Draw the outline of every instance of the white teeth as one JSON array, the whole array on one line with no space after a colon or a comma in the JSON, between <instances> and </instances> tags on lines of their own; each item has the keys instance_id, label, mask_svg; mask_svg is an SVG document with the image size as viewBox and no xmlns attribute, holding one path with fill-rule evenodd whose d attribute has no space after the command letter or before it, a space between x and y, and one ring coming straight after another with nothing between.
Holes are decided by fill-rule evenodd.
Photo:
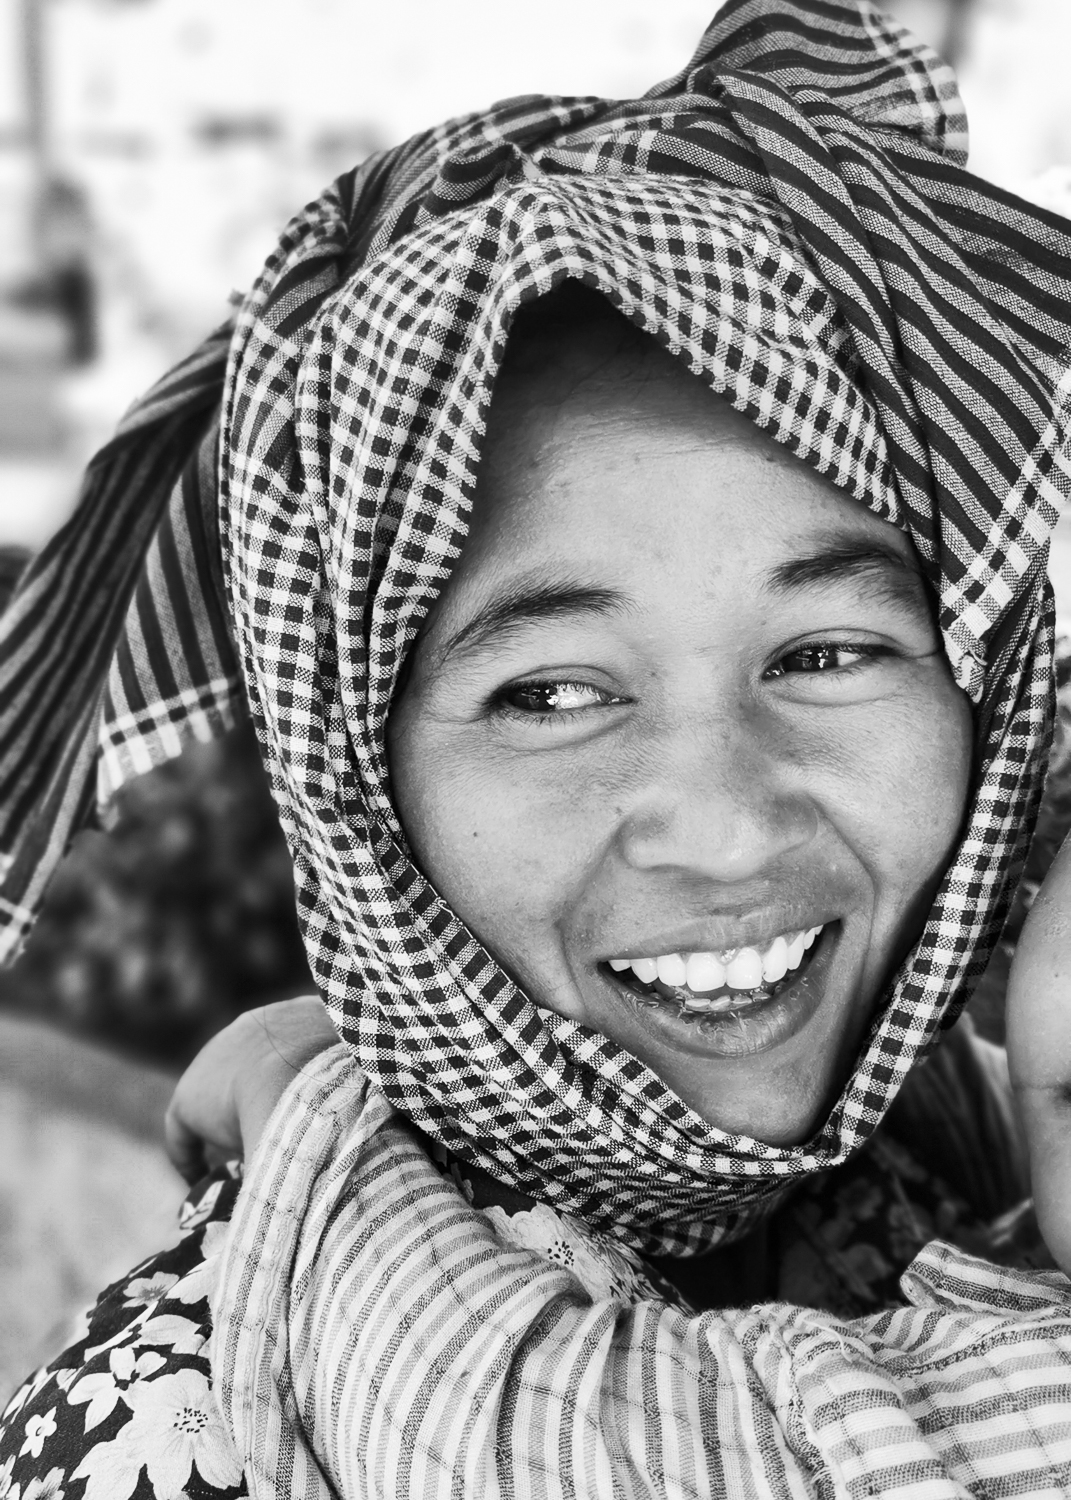
<instances>
[{"instance_id":1,"label":"white teeth","mask_svg":"<svg viewBox=\"0 0 1071 1500\"><path fill-rule=\"evenodd\" d=\"M774 983L783 978L788 969L788 945L786 939L782 936L777 936L763 956L762 961L762 976L764 981L768 983Z\"/></svg>"},{"instance_id":2,"label":"white teeth","mask_svg":"<svg viewBox=\"0 0 1071 1500\"><path fill-rule=\"evenodd\" d=\"M750 989L758 987L762 982L762 957L756 948L744 947L739 950L726 969L726 983L732 989Z\"/></svg>"},{"instance_id":3,"label":"white teeth","mask_svg":"<svg viewBox=\"0 0 1071 1500\"><path fill-rule=\"evenodd\" d=\"M754 947L661 955L656 958L609 959L609 967L618 974L630 969L643 984L650 985L657 979L669 988L689 990L697 1000L690 1008L701 1011L722 1008L730 1003L728 999L705 1001L698 998L724 988L747 990L777 983L801 964L806 951L810 949L823 928L819 925L793 934L776 936L763 953Z\"/></svg>"},{"instance_id":4,"label":"white teeth","mask_svg":"<svg viewBox=\"0 0 1071 1500\"><path fill-rule=\"evenodd\" d=\"M684 959L677 953L661 956L657 960L657 975L659 980L668 986L678 988L684 986L686 979L686 965Z\"/></svg>"},{"instance_id":5,"label":"white teeth","mask_svg":"<svg viewBox=\"0 0 1071 1500\"><path fill-rule=\"evenodd\" d=\"M725 967L716 955L708 952L700 952L689 955L686 965L686 982L688 989L697 994L703 994L723 987L725 983Z\"/></svg>"}]
</instances>

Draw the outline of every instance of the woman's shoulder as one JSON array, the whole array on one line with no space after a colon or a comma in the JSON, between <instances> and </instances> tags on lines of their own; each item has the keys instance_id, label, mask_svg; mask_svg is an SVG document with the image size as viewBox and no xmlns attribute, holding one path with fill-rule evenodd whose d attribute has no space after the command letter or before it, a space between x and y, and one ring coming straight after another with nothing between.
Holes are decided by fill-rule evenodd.
<instances>
[{"instance_id":1,"label":"woman's shoulder","mask_svg":"<svg viewBox=\"0 0 1071 1500\"><path fill-rule=\"evenodd\" d=\"M144 1262L107 1289L81 1321L68 1346L17 1390L0 1417L0 1498L8 1500L153 1500L182 1493L201 1500L226 1500L246 1494L241 1463L212 1399L209 1343L212 1331L210 1301L228 1224L240 1184L235 1172L222 1168L198 1185L183 1204L179 1243Z\"/></svg>"}]
</instances>

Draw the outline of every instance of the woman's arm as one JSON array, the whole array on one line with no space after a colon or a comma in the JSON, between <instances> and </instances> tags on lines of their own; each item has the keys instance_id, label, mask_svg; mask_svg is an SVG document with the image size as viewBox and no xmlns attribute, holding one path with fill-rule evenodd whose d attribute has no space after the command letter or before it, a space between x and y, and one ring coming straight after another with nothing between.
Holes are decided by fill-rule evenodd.
<instances>
[{"instance_id":1,"label":"woman's arm","mask_svg":"<svg viewBox=\"0 0 1071 1500\"><path fill-rule=\"evenodd\" d=\"M916 1307L852 1322L786 1304L693 1316L658 1301L591 1296L560 1257L510 1246L431 1164L419 1144L341 1046L314 1057L288 1089L247 1168L214 1296L213 1375L217 1399L243 1457L251 1495L409 1500L460 1494L471 1500L524 1493L531 1500L802 1496L818 1493L956 1497L998 1489L1009 1471L1033 1493L1061 1490L1071 1438L1066 1393L1071 1360L1071 1295L1062 1279L1003 1270L939 1245L920 1255L904 1285ZM1023 1426L1022 1370L1029 1369L1031 1409L1045 1414L1044 1424Z\"/></svg>"},{"instance_id":2,"label":"woman's arm","mask_svg":"<svg viewBox=\"0 0 1071 1500\"><path fill-rule=\"evenodd\" d=\"M615 1496L706 1500L711 1495L801 1497L814 1493L783 1429L788 1410L777 1374L781 1344L774 1338L769 1392L728 1318L695 1318L658 1302L627 1303L589 1297L566 1264L501 1243L490 1223L431 1165L422 1147L340 1046L314 1059L286 1093L248 1167L213 1300L213 1377L217 1399L244 1458L251 1495L408 1500L524 1494L531 1500L602 1500Z\"/></svg>"}]
</instances>

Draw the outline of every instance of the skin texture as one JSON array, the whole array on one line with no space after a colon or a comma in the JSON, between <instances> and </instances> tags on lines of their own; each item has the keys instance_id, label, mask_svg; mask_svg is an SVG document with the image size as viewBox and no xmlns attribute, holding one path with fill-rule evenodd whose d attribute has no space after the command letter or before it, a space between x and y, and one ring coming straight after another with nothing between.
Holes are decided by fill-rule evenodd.
<instances>
[{"instance_id":1,"label":"skin texture","mask_svg":"<svg viewBox=\"0 0 1071 1500\"><path fill-rule=\"evenodd\" d=\"M536 1004L602 1032L643 1061L709 1123L780 1145L806 1140L839 1092L892 969L913 943L962 824L970 764L971 712L947 670L910 541L790 455L647 339L626 336L611 321L541 350L538 337L505 363L492 404L471 534L450 582L422 634L388 726L393 794L417 863L436 888ZM709 1033L636 1005L605 965L610 958L767 944L779 933L826 923L809 979L776 1013L733 1020Z\"/></svg>"},{"instance_id":2,"label":"skin texture","mask_svg":"<svg viewBox=\"0 0 1071 1500\"><path fill-rule=\"evenodd\" d=\"M165 1143L172 1163L188 1182L196 1182L209 1168L230 1158L251 1154L276 1103L300 1069L318 1053L339 1040L318 995L279 1002L244 1013L205 1044L180 1079L165 1116Z\"/></svg>"},{"instance_id":3,"label":"skin texture","mask_svg":"<svg viewBox=\"0 0 1071 1500\"><path fill-rule=\"evenodd\" d=\"M1009 977L1007 1004L1007 1044L1011 1079L1028 1146L1033 1194L1041 1233L1058 1266L1071 1275L1071 1201L1067 1190L1071 1175L1071 917L1071 844L1065 844L1053 865L1024 925Z\"/></svg>"}]
</instances>

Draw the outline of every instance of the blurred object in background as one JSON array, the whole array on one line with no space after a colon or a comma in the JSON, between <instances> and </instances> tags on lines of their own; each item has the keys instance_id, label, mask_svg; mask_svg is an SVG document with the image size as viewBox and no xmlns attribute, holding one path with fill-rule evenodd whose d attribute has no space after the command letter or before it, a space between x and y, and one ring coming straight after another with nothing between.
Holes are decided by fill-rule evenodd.
<instances>
[{"instance_id":1,"label":"blurred object in background","mask_svg":"<svg viewBox=\"0 0 1071 1500\"><path fill-rule=\"evenodd\" d=\"M1071 7L1066 0L973 0L959 64L960 81L971 125L971 170L1064 215L1071 211L1071 198L1067 193L1067 170L1071 165ZM1064 179L1062 196L1056 185Z\"/></svg>"},{"instance_id":2,"label":"blurred object in background","mask_svg":"<svg viewBox=\"0 0 1071 1500\"><path fill-rule=\"evenodd\" d=\"M81 835L52 882L41 918L18 964L0 976L0 1405L38 1360L68 1341L66 1325L111 1280L176 1238L176 1214L184 1189L162 1150L162 1120L177 1070L212 1033L248 1005L312 989L295 918L291 866L250 730L246 729L189 753L132 783L119 795L115 830Z\"/></svg>"},{"instance_id":3,"label":"blurred object in background","mask_svg":"<svg viewBox=\"0 0 1071 1500\"><path fill-rule=\"evenodd\" d=\"M954 67L958 68L968 37L969 29L978 0L886 0L885 8Z\"/></svg>"},{"instance_id":4,"label":"blurred object in background","mask_svg":"<svg viewBox=\"0 0 1071 1500\"><path fill-rule=\"evenodd\" d=\"M174 761L130 783L117 797L117 820L112 831L82 833L51 884L45 906L19 962L0 981L0 994L9 1006L28 1014L51 1018L133 1054L174 1066L188 1061L208 1037L247 1007L313 989L295 916L291 864L250 729L242 729L213 744L196 747Z\"/></svg>"},{"instance_id":5,"label":"blurred object in background","mask_svg":"<svg viewBox=\"0 0 1071 1500\"><path fill-rule=\"evenodd\" d=\"M169 1166L159 1143L160 1121L173 1085L172 1076L141 1064L137 1067L32 1020L0 1014L0 1297L0 1405L38 1362L69 1341L65 1336L77 1314L109 1283L149 1254L174 1241L183 1184Z\"/></svg>"},{"instance_id":6,"label":"blurred object in background","mask_svg":"<svg viewBox=\"0 0 1071 1500\"><path fill-rule=\"evenodd\" d=\"M23 306L53 308L68 329L67 354L71 364L86 364L96 353L95 298L89 255L90 237L88 202L83 188L55 172L48 104L42 0L20 0L20 12L26 137L30 174L28 188L29 244L33 264L28 279L17 289L16 298Z\"/></svg>"},{"instance_id":7,"label":"blurred object in background","mask_svg":"<svg viewBox=\"0 0 1071 1500\"><path fill-rule=\"evenodd\" d=\"M0 1007L52 1020L117 1047L120 1051L172 1067L186 1063L209 1037L245 1008L313 989L296 920L291 864L251 729L247 725L210 744L198 747L128 785L117 795L112 829L80 834L51 884L42 914L19 961L8 971L0 970ZM25 549L0 546L0 611L31 554Z\"/></svg>"},{"instance_id":8,"label":"blurred object in background","mask_svg":"<svg viewBox=\"0 0 1071 1500\"><path fill-rule=\"evenodd\" d=\"M75 184L53 175L44 182L36 210L37 267L34 276L15 292L15 301L24 306L50 308L58 315L67 332L66 358L68 363L77 367L89 363L97 353L96 290L90 263L90 222L86 193Z\"/></svg>"},{"instance_id":9,"label":"blurred object in background","mask_svg":"<svg viewBox=\"0 0 1071 1500\"><path fill-rule=\"evenodd\" d=\"M28 278L0 298L0 545L37 550L66 518L78 489L82 456L74 439L73 424L63 399L62 386L71 336L54 304L29 293Z\"/></svg>"},{"instance_id":10,"label":"blurred object in background","mask_svg":"<svg viewBox=\"0 0 1071 1500\"><path fill-rule=\"evenodd\" d=\"M378 150L451 114L530 90L632 96L684 65L717 5L710 0L545 0L533 7L469 0L444 8L430 0L403 0L391 6L355 0L0 0L0 363L5 359L4 319L21 299L21 354L57 427L51 441L7 469L8 449L0 433L0 539L38 547L74 504L78 472L133 399L225 316L230 293L247 290L287 220L334 178ZM51 284L31 328L26 292ZM69 261L62 279L47 271L49 256ZM46 344L50 348L48 373L37 377ZM80 367L64 362L67 349L86 359Z\"/></svg>"}]
</instances>

